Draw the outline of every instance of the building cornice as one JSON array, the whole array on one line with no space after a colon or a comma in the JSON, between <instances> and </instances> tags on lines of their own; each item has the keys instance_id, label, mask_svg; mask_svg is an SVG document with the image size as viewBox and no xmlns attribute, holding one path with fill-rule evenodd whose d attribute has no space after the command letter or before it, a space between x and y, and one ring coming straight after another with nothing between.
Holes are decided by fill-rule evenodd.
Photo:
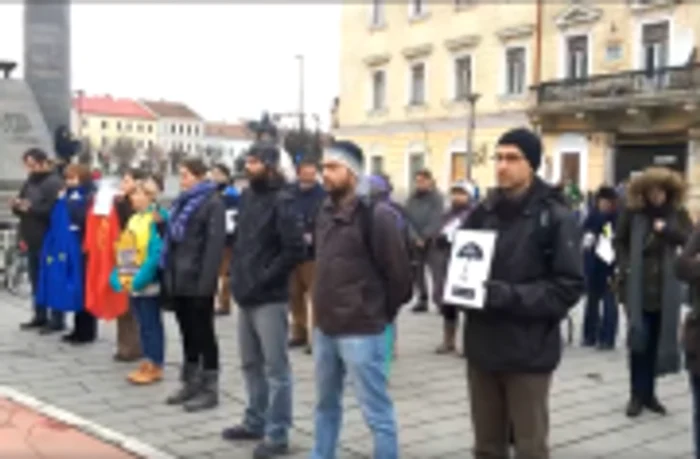
<instances>
[{"instance_id":1,"label":"building cornice","mask_svg":"<svg viewBox=\"0 0 700 459\"><path fill-rule=\"evenodd\" d=\"M574 5L566 9L555 17L555 22L558 27L562 29L583 25L596 23L602 16L604 14L602 9L578 4L580 5Z\"/></svg>"},{"instance_id":2,"label":"building cornice","mask_svg":"<svg viewBox=\"0 0 700 459\"><path fill-rule=\"evenodd\" d=\"M424 44L413 46L403 48L402 55L407 59L416 59L423 58L431 54L433 50L433 45L429 43Z\"/></svg>"},{"instance_id":3,"label":"building cornice","mask_svg":"<svg viewBox=\"0 0 700 459\"><path fill-rule=\"evenodd\" d=\"M435 118L427 118L416 120L389 121L379 124L366 124L342 126L333 130L333 135L350 137L359 136L373 136L390 135L419 132L452 131L465 129L465 116L458 116ZM477 115L474 126L478 129L494 129L501 128L505 130L514 126L526 126L531 124L525 110L513 110Z\"/></svg>"},{"instance_id":4,"label":"building cornice","mask_svg":"<svg viewBox=\"0 0 700 459\"><path fill-rule=\"evenodd\" d=\"M535 28L535 24L525 24L517 26L503 28L496 31L496 35L500 40L505 41L527 38L534 34Z\"/></svg>"},{"instance_id":5,"label":"building cornice","mask_svg":"<svg viewBox=\"0 0 700 459\"><path fill-rule=\"evenodd\" d=\"M474 34L470 34L468 35L463 35L453 38L445 40L444 44L448 51L453 52L457 52L461 51L465 49L472 48L476 47L481 41L481 36Z\"/></svg>"},{"instance_id":6,"label":"building cornice","mask_svg":"<svg viewBox=\"0 0 700 459\"><path fill-rule=\"evenodd\" d=\"M372 67L381 66L387 64L390 60L392 56L388 53L383 53L381 54L376 54L370 55L364 58L363 62L364 62L366 66Z\"/></svg>"}]
</instances>

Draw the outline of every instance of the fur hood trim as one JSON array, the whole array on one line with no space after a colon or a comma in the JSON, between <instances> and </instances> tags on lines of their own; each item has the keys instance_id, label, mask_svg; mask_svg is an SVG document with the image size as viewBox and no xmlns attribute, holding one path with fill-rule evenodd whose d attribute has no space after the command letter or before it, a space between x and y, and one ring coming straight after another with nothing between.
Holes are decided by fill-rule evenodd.
<instances>
[{"instance_id":1,"label":"fur hood trim","mask_svg":"<svg viewBox=\"0 0 700 459\"><path fill-rule=\"evenodd\" d=\"M642 209L646 205L645 195L651 188L660 187L665 190L668 195L668 199L676 209L684 205L687 190L687 186L681 174L668 168L662 167L651 167L646 169L641 173L631 178L626 188L626 205L629 209L636 210Z\"/></svg>"}]
</instances>

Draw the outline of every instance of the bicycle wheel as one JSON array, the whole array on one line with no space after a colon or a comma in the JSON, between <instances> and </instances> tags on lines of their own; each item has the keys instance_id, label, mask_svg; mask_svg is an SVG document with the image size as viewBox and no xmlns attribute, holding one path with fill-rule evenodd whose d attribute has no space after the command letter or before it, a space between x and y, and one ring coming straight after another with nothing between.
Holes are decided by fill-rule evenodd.
<instances>
[{"instance_id":1,"label":"bicycle wheel","mask_svg":"<svg viewBox=\"0 0 700 459\"><path fill-rule=\"evenodd\" d=\"M26 256L18 253L7 267L6 274L6 289L12 294L19 297L26 298L31 297L31 283L29 279L28 266Z\"/></svg>"}]
</instances>

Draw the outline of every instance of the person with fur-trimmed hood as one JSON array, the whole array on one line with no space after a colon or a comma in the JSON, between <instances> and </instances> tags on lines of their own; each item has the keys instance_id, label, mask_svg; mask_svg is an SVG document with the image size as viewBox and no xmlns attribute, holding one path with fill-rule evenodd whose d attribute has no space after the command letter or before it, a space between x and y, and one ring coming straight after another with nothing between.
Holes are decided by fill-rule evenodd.
<instances>
[{"instance_id":1,"label":"person with fur-trimmed hood","mask_svg":"<svg viewBox=\"0 0 700 459\"><path fill-rule=\"evenodd\" d=\"M625 207L618 222L615 238L616 256L620 274L620 296L628 318L628 337L631 392L626 414L630 417L638 417L645 408L662 415L666 413L666 409L657 398L655 388L656 376L678 372L680 368L680 355L678 343L678 332L681 297L681 283L676 277L673 266L678 248L685 243L692 228L690 217L684 205L686 187L681 175L667 168L652 167L630 179L627 187Z\"/></svg>"}]
</instances>

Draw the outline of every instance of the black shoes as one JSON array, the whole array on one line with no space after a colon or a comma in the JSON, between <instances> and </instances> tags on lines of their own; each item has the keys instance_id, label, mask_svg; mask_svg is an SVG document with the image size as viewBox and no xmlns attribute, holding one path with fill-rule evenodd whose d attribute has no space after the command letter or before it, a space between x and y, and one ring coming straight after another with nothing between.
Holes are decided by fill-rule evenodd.
<instances>
[{"instance_id":1,"label":"black shoes","mask_svg":"<svg viewBox=\"0 0 700 459\"><path fill-rule=\"evenodd\" d=\"M20 324L20 329L25 331L32 330L41 329L45 327L49 322L45 319L33 318L31 321Z\"/></svg>"},{"instance_id":2,"label":"black shoes","mask_svg":"<svg viewBox=\"0 0 700 459\"><path fill-rule=\"evenodd\" d=\"M667 414L667 408L655 397L643 405L646 407L646 408L654 413L664 416Z\"/></svg>"},{"instance_id":3,"label":"black shoes","mask_svg":"<svg viewBox=\"0 0 700 459\"><path fill-rule=\"evenodd\" d=\"M626 411L626 415L631 418L635 418L641 415L642 412L645 408L654 413L664 416L667 414L667 409L656 397L652 397L649 401L644 403L636 398L632 398L628 403Z\"/></svg>"},{"instance_id":4,"label":"black shoes","mask_svg":"<svg viewBox=\"0 0 700 459\"><path fill-rule=\"evenodd\" d=\"M412 309L413 314L414 313L423 313L428 312L428 304L427 300L420 300Z\"/></svg>"},{"instance_id":5,"label":"black shoes","mask_svg":"<svg viewBox=\"0 0 700 459\"><path fill-rule=\"evenodd\" d=\"M257 441L262 440L264 436L260 433L253 432L242 425L238 425L233 427L227 428L222 431L222 439L230 441Z\"/></svg>"},{"instance_id":6,"label":"black shoes","mask_svg":"<svg viewBox=\"0 0 700 459\"><path fill-rule=\"evenodd\" d=\"M195 379L195 394L188 400L183 403L183 407L186 412L197 412L215 408L219 403L219 372L215 370L202 370Z\"/></svg>"},{"instance_id":7,"label":"black shoes","mask_svg":"<svg viewBox=\"0 0 700 459\"><path fill-rule=\"evenodd\" d=\"M628 403L626 410L626 415L630 418L635 418L642 414L643 409L643 405L637 398L632 398Z\"/></svg>"},{"instance_id":8,"label":"black shoes","mask_svg":"<svg viewBox=\"0 0 700 459\"><path fill-rule=\"evenodd\" d=\"M288 343L289 348L293 349L295 348L299 348L303 347L307 345L307 341L306 338L302 337L295 337L291 339L290 339Z\"/></svg>"},{"instance_id":9,"label":"black shoes","mask_svg":"<svg viewBox=\"0 0 700 459\"><path fill-rule=\"evenodd\" d=\"M87 337L76 334L74 331L61 337L62 341L74 345L78 345L91 343L95 341L96 337L92 336L93 337Z\"/></svg>"}]
</instances>

